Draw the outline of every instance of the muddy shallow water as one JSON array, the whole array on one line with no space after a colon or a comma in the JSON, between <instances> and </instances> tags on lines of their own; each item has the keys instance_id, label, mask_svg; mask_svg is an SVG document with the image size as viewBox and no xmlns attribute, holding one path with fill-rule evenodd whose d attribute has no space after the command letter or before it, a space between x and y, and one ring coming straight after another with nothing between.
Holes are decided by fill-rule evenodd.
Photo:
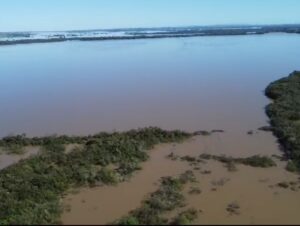
<instances>
[{"instance_id":1,"label":"muddy shallow water","mask_svg":"<svg viewBox=\"0 0 300 226\"><path fill-rule=\"evenodd\" d=\"M229 172L221 163L213 161L207 161L206 165L202 163L198 166L202 169L193 170L199 183L188 186L185 191L188 207L193 207L203 212L194 223L205 224L290 224L300 223L300 218L298 212L300 205L300 192L287 189L279 188L275 185L280 182L285 181L298 181L298 176L284 170L284 163L277 161L278 166L270 169L262 169L249 167L238 165L238 172ZM195 168L186 162L173 161L165 157L171 153L182 156L186 155L197 156L202 153L207 153L207 147L211 146L210 153L217 154L221 153L219 149L208 144L213 144L215 140L222 140L222 135L218 136L214 135L211 137L197 137L181 144L171 144L161 145L150 152L151 157L149 161L143 164L143 170L135 174L129 182L122 183L116 186L108 186L90 189L82 189L76 194L69 194L64 200L64 205L71 207L70 212L66 211L62 217L63 224L107 224L125 215L130 211L140 206L142 200L150 193L157 189L159 178L163 176L176 176L187 170ZM240 215L230 216L226 209L227 205L233 202L237 202L241 206ZM191 195L188 193L190 186L200 188L202 192L200 195ZM271 155L278 154L275 144L272 152L269 150L262 151L261 154ZM200 173L206 170L211 171L211 174L204 175ZM222 180L226 183L222 186L215 184ZM211 190L216 187L216 191Z\"/></svg>"}]
</instances>

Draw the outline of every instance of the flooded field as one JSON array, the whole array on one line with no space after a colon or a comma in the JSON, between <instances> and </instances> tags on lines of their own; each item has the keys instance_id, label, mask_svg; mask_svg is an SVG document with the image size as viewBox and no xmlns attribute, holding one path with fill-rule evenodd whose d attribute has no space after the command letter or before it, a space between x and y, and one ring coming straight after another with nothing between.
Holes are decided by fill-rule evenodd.
<instances>
[{"instance_id":1,"label":"flooded field","mask_svg":"<svg viewBox=\"0 0 300 226\"><path fill-rule=\"evenodd\" d=\"M211 137L196 137L182 144L165 145L161 145L151 151L150 160L143 165L143 170L139 172L128 182L122 183L117 186L111 187L107 186L98 188L80 190L78 194L69 194L64 200L64 204L70 208L70 211L65 211L62 218L63 223L68 224L107 224L125 215L130 211L138 207L148 194L155 191L158 185L159 179L164 176L176 176L187 170L193 170L199 183L192 184L186 188L184 193L187 200L187 208L192 207L202 211L199 217L194 223L199 224L296 224L300 222L300 218L298 213L299 207L300 193L298 188L294 191L287 189L280 188L276 185L281 182L298 182L298 175L287 172L284 168L285 163L276 160L278 166L273 168L264 169L238 165L238 172L228 172L222 163L209 160L204 163L200 163L197 167L189 165L189 163L180 161L173 161L165 157L171 153L181 156L198 156L202 153L207 153L218 154L223 153L217 148L213 148L212 143L222 140L222 135L214 135ZM232 216L226 211L227 205L236 201L241 207L240 214ZM265 155L279 154L274 143L273 151L261 149L260 154ZM189 194L190 187L196 187L201 190L201 194ZM253 155L259 153L258 149L254 151ZM203 173L205 171L212 171L208 174ZM207 150L208 145L211 149Z\"/></svg>"},{"instance_id":2,"label":"flooded field","mask_svg":"<svg viewBox=\"0 0 300 226\"><path fill-rule=\"evenodd\" d=\"M256 130L269 123L263 109L268 102L263 93L264 88L272 81L300 68L299 59L300 35L271 34L261 36L209 37L148 40L138 40L94 42L79 42L0 47L0 79L1 127L0 136L11 134L25 133L31 136L40 136L52 134L89 134L101 131L126 130L139 127L156 126L166 129L180 129L189 131L223 129L225 133L216 133L210 136L197 136L182 144L160 145L151 151L149 160L142 165L142 170L134 175L129 181L116 185L89 189L83 188L76 194L70 194L62 200L69 209L62 215L62 222L66 224L105 224L120 218L139 206L146 196L157 189L159 179L163 176L176 176L187 170L193 170L199 182L193 186L199 187L203 193L190 196L188 188L185 192L188 205L202 211L196 223L205 224L299 224L300 192L296 189L284 189L275 185L281 182L297 182L299 177L284 170L285 163L276 160L277 167L262 169L238 165L238 172L228 172L222 163L211 160L200 164L198 169L186 162L169 160L165 157L172 152L181 156L187 155L198 156L202 153L240 157L246 157L258 154L270 156L281 154L275 137L270 133ZM225 208L234 201L240 205L240 214L231 216ZM2 155L0 165L2 169L17 160ZM202 171L212 171L203 175ZM253 135L247 134L253 129Z\"/></svg>"}]
</instances>

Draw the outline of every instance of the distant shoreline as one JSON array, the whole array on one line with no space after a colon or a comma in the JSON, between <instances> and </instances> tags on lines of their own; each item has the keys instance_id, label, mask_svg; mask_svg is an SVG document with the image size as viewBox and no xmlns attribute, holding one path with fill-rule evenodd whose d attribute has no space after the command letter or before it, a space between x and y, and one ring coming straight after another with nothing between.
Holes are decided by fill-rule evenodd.
<instances>
[{"instance_id":1,"label":"distant shoreline","mask_svg":"<svg viewBox=\"0 0 300 226\"><path fill-rule=\"evenodd\" d=\"M59 32L46 36L47 32L36 33L44 35L44 38L30 38L31 32L23 32L27 35L22 36L20 32L6 33L1 34L9 34L6 40L0 41L0 46L22 44L47 43L71 41L95 41L118 40L150 39L169 38L199 37L208 36L229 36L252 35L260 35L272 33L300 34L300 25L276 25L272 26L264 26L256 27L252 26L238 27L210 27L206 28L200 27L172 28L152 29L120 30L123 34L115 34L114 31L106 30L101 30L95 35L94 31L79 31L74 33L68 32Z\"/></svg>"}]
</instances>

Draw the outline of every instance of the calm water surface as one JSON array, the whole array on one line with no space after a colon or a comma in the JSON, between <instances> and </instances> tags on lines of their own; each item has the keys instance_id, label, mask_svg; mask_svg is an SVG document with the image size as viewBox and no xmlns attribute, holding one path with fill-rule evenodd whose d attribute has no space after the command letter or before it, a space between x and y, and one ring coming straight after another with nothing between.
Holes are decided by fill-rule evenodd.
<instances>
[{"instance_id":1,"label":"calm water surface","mask_svg":"<svg viewBox=\"0 0 300 226\"><path fill-rule=\"evenodd\" d=\"M0 136L11 134L26 133L30 136L56 134L88 134L101 131L124 130L148 126L157 126L167 129L197 130L202 129L224 129L231 132L242 133L266 124L268 120L262 110L268 101L263 95L262 91L272 81L300 68L300 35L271 34L260 36L204 37L148 40L133 40L94 42L75 42L8 46L0 48L0 116Z\"/></svg>"}]
</instances>

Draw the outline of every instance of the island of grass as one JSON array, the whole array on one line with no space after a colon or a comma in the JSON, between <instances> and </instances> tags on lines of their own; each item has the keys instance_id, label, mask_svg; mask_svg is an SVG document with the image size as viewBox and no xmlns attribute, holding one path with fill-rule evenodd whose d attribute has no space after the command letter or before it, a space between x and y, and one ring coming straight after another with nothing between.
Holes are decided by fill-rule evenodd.
<instances>
[{"instance_id":1,"label":"island of grass","mask_svg":"<svg viewBox=\"0 0 300 226\"><path fill-rule=\"evenodd\" d=\"M278 80L272 83L266 88L265 92L266 96L274 101L266 107L266 112L270 119L270 122L273 128L273 132L278 138L280 142L284 148L287 156L290 160L286 168L291 171L299 171L300 167L300 71L295 71L287 77Z\"/></svg>"},{"instance_id":2,"label":"island of grass","mask_svg":"<svg viewBox=\"0 0 300 226\"><path fill-rule=\"evenodd\" d=\"M16 224L35 225L60 223L59 220L63 209L61 199L70 189L85 186L96 186L108 184L115 184L124 180L130 176L133 172L140 169L139 163L147 160L149 156L146 151L150 149L155 145L160 143L175 142L182 141L192 136L192 134L180 131L166 131L156 128L150 128L129 131L120 133L116 132L111 134L105 133L87 137L63 137L50 139L48 138L30 138L20 137L17 140L13 139L0 142L3 145L9 145L17 143L18 145L39 144L44 146L43 151L36 155L4 169L0 173L0 225L12 225ZM63 144L68 143L81 143L80 148L76 148L70 152L66 152Z\"/></svg>"}]
</instances>

